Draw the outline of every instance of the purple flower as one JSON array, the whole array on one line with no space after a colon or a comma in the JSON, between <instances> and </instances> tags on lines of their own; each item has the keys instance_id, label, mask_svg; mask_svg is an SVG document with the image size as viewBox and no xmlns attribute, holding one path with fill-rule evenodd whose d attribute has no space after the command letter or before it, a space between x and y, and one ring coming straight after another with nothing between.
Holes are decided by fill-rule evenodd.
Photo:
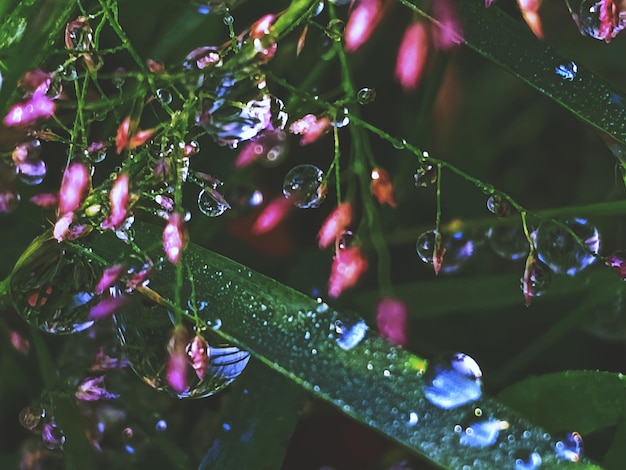
<instances>
[{"instance_id":1,"label":"purple flower","mask_svg":"<svg viewBox=\"0 0 626 470\"><path fill-rule=\"evenodd\" d=\"M78 400L87 401L96 401L104 399L111 399L118 398L119 395L108 392L105 387L104 382L104 376L99 376L86 379L78 386L75 396Z\"/></svg>"}]
</instances>

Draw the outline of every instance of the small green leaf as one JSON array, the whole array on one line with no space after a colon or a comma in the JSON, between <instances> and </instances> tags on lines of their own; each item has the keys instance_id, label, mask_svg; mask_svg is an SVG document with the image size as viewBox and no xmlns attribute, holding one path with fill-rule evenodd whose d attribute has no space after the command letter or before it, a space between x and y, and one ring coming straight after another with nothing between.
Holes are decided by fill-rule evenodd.
<instances>
[{"instance_id":1,"label":"small green leaf","mask_svg":"<svg viewBox=\"0 0 626 470\"><path fill-rule=\"evenodd\" d=\"M621 374L596 371L568 371L527 378L498 394L498 399L513 409L521 413L531 421L551 431L576 431L584 435L609 426L615 425L624 415L626 404L626 381Z\"/></svg>"}]
</instances>

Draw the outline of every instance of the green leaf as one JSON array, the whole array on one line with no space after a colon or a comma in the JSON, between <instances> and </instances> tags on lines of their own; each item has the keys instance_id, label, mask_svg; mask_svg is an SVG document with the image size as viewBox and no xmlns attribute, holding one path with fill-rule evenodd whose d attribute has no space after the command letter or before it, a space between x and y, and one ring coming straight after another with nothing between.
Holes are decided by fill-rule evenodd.
<instances>
[{"instance_id":1,"label":"green leaf","mask_svg":"<svg viewBox=\"0 0 626 470\"><path fill-rule=\"evenodd\" d=\"M604 467L610 470L618 470L622 469L626 460L626 447L624 444L626 441L626 419L621 415L612 444L604 457L603 462Z\"/></svg>"},{"instance_id":2,"label":"green leaf","mask_svg":"<svg viewBox=\"0 0 626 470\"><path fill-rule=\"evenodd\" d=\"M513 409L521 413L531 421L551 431L576 431L584 435L616 424L623 417L626 406L626 381L621 374L596 371L568 371L527 378L508 388L498 395L498 399Z\"/></svg>"},{"instance_id":3,"label":"green leaf","mask_svg":"<svg viewBox=\"0 0 626 470\"><path fill-rule=\"evenodd\" d=\"M251 360L240 380L235 382L230 393L227 397L227 404L221 414L221 427L212 446L206 454L199 468L202 470L216 468L245 468L280 469L290 439L297 422L298 412L306 398L305 392L294 385L283 376L272 371L257 361Z\"/></svg>"},{"instance_id":4,"label":"green leaf","mask_svg":"<svg viewBox=\"0 0 626 470\"><path fill-rule=\"evenodd\" d=\"M526 28L498 8L485 8L483 0L464 0L456 3L462 22L465 45L489 60L505 69L537 90L555 101L578 117L621 142L626 144L626 111L621 96L609 87L605 82L577 63L577 72L572 80L561 77L555 70L558 66L570 64L571 59L561 57L554 48L539 40ZM417 0L400 0L403 4L434 21L429 12L430 2Z\"/></svg>"},{"instance_id":5,"label":"green leaf","mask_svg":"<svg viewBox=\"0 0 626 470\"><path fill-rule=\"evenodd\" d=\"M423 373L426 367L426 361L404 350L396 348L370 331L359 344L348 350L340 348L333 333L337 319L347 323L358 321L357 317L338 312L324 304L217 254L191 244L183 256L196 281L195 292L197 302L206 302L208 307L199 312L207 326L221 324L217 334L251 353L272 369L364 425L375 429L421 456L444 468L460 469L479 461L482 468L515 468L515 450L533 448L542 456L543 468L562 467L554 452L554 442L544 439L545 431L521 418L496 400L484 396L475 403L450 410L438 408L425 399ZM508 422L507 430L500 433L501 446L471 447L460 445L455 426L478 413L478 407L482 416ZM176 268L165 262L151 279L151 288L171 299L176 281ZM96 255L113 260L119 259L122 243L112 235L106 234L94 239L93 251ZM142 246L158 246L162 236L160 228L136 222L136 243ZM155 259L163 258L162 248L158 248L150 254ZM189 292L189 286L184 286L182 293ZM186 294L180 301L186 306Z\"/></svg>"}]
</instances>

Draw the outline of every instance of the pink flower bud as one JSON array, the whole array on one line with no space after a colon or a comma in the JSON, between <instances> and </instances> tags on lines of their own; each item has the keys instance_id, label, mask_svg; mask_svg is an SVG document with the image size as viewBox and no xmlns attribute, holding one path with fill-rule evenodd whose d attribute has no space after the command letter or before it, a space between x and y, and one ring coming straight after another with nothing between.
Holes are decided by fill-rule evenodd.
<instances>
[{"instance_id":1,"label":"pink flower bud","mask_svg":"<svg viewBox=\"0 0 626 470\"><path fill-rule=\"evenodd\" d=\"M119 395L108 392L104 384L104 376L99 376L86 379L78 386L75 396L78 400L87 401L97 401L103 399L111 399L118 398Z\"/></svg>"},{"instance_id":2,"label":"pink flower bud","mask_svg":"<svg viewBox=\"0 0 626 470\"><path fill-rule=\"evenodd\" d=\"M180 261L181 256L187 245L188 239L188 233L182 216L178 213L172 213L169 217L168 222L163 233L163 245L165 253L171 263L176 264Z\"/></svg>"},{"instance_id":3,"label":"pink flower bud","mask_svg":"<svg viewBox=\"0 0 626 470\"><path fill-rule=\"evenodd\" d=\"M314 142L329 131L331 126L330 119L326 116L321 117L318 119L314 114L309 114L296 121L295 121L290 125L289 129L291 133L301 135L303 136L300 142L300 145L306 145Z\"/></svg>"},{"instance_id":4,"label":"pink flower bud","mask_svg":"<svg viewBox=\"0 0 626 470\"><path fill-rule=\"evenodd\" d=\"M109 195L111 210L110 216L102 222L101 226L104 228L111 228L116 230L120 228L127 216L129 195L129 179L128 174L123 173L118 176L111 189Z\"/></svg>"},{"instance_id":5,"label":"pink flower bud","mask_svg":"<svg viewBox=\"0 0 626 470\"><path fill-rule=\"evenodd\" d=\"M48 118L54 115L55 109L55 103L42 92L36 92L27 102L14 104L4 118L3 122L7 127L28 126L34 125L37 121Z\"/></svg>"},{"instance_id":6,"label":"pink flower bud","mask_svg":"<svg viewBox=\"0 0 626 470\"><path fill-rule=\"evenodd\" d=\"M51 193L42 193L31 196L31 202L36 205L41 207L48 208L55 207L58 203L58 198L57 194Z\"/></svg>"},{"instance_id":7,"label":"pink flower bud","mask_svg":"<svg viewBox=\"0 0 626 470\"><path fill-rule=\"evenodd\" d=\"M329 287L328 292L330 296L336 298L346 289L355 286L362 274L367 270L368 264L367 260L361 252L359 247L353 247L342 250L338 250L334 258L329 279Z\"/></svg>"},{"instance_id":8,"label":"pink flower bud","mask_svg":"<svg viewBox=\"0 0 626 470\"><path fill-rule=\"evenodd\" d=\"M382 0L357 0L352 4L354 5L347 22L345 30L345 49L349 52L354 52L364 44L369 38L383 16Z\"/></svg>"},{"instance_id":9,"label":"pink flower bud","mask_svg":"<svg viewBox=\"0 0 626 470\"><path fill-rule=\"evenodd\" d=\"M10 341L13 348L17 351L25 356L27 356L29 352L30 348L30 344L29 340L16 331L12 329L9 334Z\"/></svg>"},{"instance_id":10,"label":"pink flower bud","mask_svg":"<svg viewBox=\"0 0 626 470\"><path fill-rule=\"evenodd\" d=\"M72 163L65 171L63 177L59 194L59 213L62 215L73 211L79 208L89 187L90 181L90 177L89 172L86 166L80 163Z\"/></svg>"},{"instance_id":11,"label":"pink flower bud","mask_svg":"<svg viewBox=\"0 0 626 470\"><path fill-rule=\"evenodd\" d=\"M189 365L186 350L187 340L187 331L184 327L179 325L174 330L168 346L169 358L167 365L167 381L169 385L175 392L180 394L188 390L187 369Z\"/></svg>"},{"instance_id":12,"label":"pink flower bud","mask_svg":"<svg viewBox=\"0 0 626 470\"><path fill-rule=\"evenodd\" d=\"M270 29L276 18L276 15L272 14L266 14L254 23L250 28L250 37L254 39L262 38L261 37L270 33Z\"/></svg>"},{"instance_id":13,"label":"pink flower bud","mask_svg":"<svg viewBox=\"0 0 626 470\"><path fill-rule=\"evenodd\" d=\"M404 34L398 52L395 70L395 77L406 93L416 89L426 67L428 57L429 41L427 27L425 21L416 21L409 25Z\"/></svg>"},{"instance_id":14,"label":"pink flower bud","mask_svg":"<svg viewBox=\"0 0 626 470\"><path fill-rule=\"evenodd\" d=\"M262 211L257 218L252 228L252 233L259 235L271 231L284 220L294 207L287 198L280 196L270 202Z\"/></svg>"},{"instance_id":15,"label":"pink flower bud","mask_svg":"<svg viewBox=\"0 0 626 470\"><path fill-rule=\"evenodd\" d=\"M70 226L73 221L74 217L74 212L69 212L62 215L57 221L54 226L53 231L53 236L56 240L60 242L67 239L70 231Z\"/></svg>"},{"instance_id":16,"label":"pink flower bud","mask_svg":"<svg viewBox=\"0 0 626 470\"><path fill-rule=\"evenodd\" d=\"M210 349L207 341L197 334L188 345L186 351L192 366L199 380L203 380L209 366L210 360Z\"/></svg>"},{"instance_id":17,"label":"pink flower bud","mask_svg":"<svg viewBox=\"0 0 626 470\"><path fill-rule=\"evenodd\" d=\"M389 174L383 168L374 168L371 173L371 191L380 204L386 204L392 207L397 207L393 186Z\"/></svg>"},{"instance_id":18,"label":"pink flower bud","mask_svg":"<svg viewBox=\"0 0 626 470\"><path fill-rule=\"evenodd\" d=\"M542 0L518 0L517 3L524 19L537 38L541 39L544 37L542 23L538 13Z\"/></svg>"},{"instance_id":19,"label":"pink flower bud","mask_svg":"<svg viewBox=\"0 0 626 470\"><path fill-rule=\"evenodd\" d=\"M127 301L127 298L123 296L116 296L112 297L105 297L99 302L90 309L89 318L92 320L101 320L109 317L125 305Z\"/></svg>"},{"instance_id":20,"label":"pink flower bud","mask_svg":"<svg viewBox=\"0 0 626 470\"><path fill-rule=\"evenodd\" d=\"M464 41L462 29L456 6L453 0L437 0L433 5L433 15L438 23L433 29L433 37L435 48L439 50L449 50L459 45Z\"/></svg>"},{"instance_id":21,"label":"pink flower bud","mask_svg":"<svg viewBox=\"0 0 626 470\"><path fill-rule=\"evenodd\" d=\"M626 254L622 252L618 252L607 256L606 261L607 266L611 267L616 274L622 278L626 280Z\"/></svg>"},{"instance_id":22,"label":"pink flower bud","mask_svg":"<svg viewBox=\"0 0 626 470\"><path fill-rule=\"evenodd\" d=\"M154 135L156 129L141 130L137 130L137 121L131 121L130 116L127 116L122 122L118 128L116 135L116 148L118 155L125 149L133 149L144 144L149 139Z\"/></svg>"},{"instance_id":23,"label":"pink flower bud","mask_svg":"<svg viewBox=\"0 0 626 470\"><path fill-rule=\"evenodd\" d=\"M336 209L327 217L318 233L319 248L325 248L329 246L339 238L347 228L352 220L352 207L350 202L345 202L338 205Z\"/></svg>"},{"instance_id":24,"label":"pink flower bud","mask_svg":"<svg viewBox=\"0 0 626 470\"><path fill-rule=\"evenodd\" d=\"M105 269L100 280L99 281L94 290L95 295L100 295L106 290L110 288L120 277L124 271L123 264L117 264Z\"/></svg>"},{"instance_id":25,"label":"pink flower bud","mask_svg":"<svg viewBox=\"0 0 626 470\"><path fill-rule=\"evenodd\" d=\"M406 305L398 299L392 298L383 298L379 303L377 307L376 322L381 336L387 339L394 345L403 347L407 345L408 314Z\"/></svg>"}]
</instances>

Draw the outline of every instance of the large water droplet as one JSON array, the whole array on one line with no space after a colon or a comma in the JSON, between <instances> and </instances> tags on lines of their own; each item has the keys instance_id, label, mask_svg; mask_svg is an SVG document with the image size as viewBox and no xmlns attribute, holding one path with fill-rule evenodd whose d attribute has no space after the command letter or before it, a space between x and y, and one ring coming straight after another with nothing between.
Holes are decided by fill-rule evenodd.
<instances>
[{"instance_id":1,"label":"large water droplet","mask_svg":"<svg viewBox=\"0 0 626 470\"><path fill-rule=\"evenodd\" d=\"M438 361L429 366L424 376L424 395L428 401L439 408L452 409L478 400L482 394L482 373L477 363L468 355L461 353L456 353L450 359Z\"/></svg>"},{"instance_id":2,"label":"large water droplet","mask_svg":"<svg viewBox=\"0 0 626 470\"><path fill-rule=\"evenodd\" d=\"M599 306L586 317L584 327L586 331L601 339L611 341L626 341L626 292L622 286L619 286L615 293L607 298L605 303Z\"/></svg>"},{"instance_id":3,"label":"large water droplet","mask_svg":"<svg viewBox=\"0 0 626 470\"><path fill-rule=\"evenodd\" d=\"M290 170L285 177L283 184L283 193L286 198L296 206L300 208L315 208L319 207L326 197L326 184L324 180L324 174L321 169L313 165L307 164L303 164L295 167Z\"/></svg>"},{"instance_id":4,"label":"large water droplet","mask_svg":"<svg viewBox=\"0 0 626 470\"><path fill-rule=\"evenodd\" d=\"M40 423L46 414L44 409L39 407L33 406L27 406L20 411L19 416L19 421L22 426L26 429L31 431L35 429Z\"/></svg>"},{"instance_id":5,"label":"large water droplet","mask_svg":"<svg viewBox=\"0 0 626 470\"><path fill-rule=\"evenodd\" d=\"M165 106L171 104L173 97L172 98L172 93L166 88L160 88L156 90L156 97L161 104Z\"/></svg>"},{"instance_id":6,"label":"large water droplet","mask_svg":"<svg viewBox=\"0 0 626 470\"><path fill-rule=\"evenodd\" d=\"M579 25L581 32L593 38L608 42L626 27L626 22L623 18L623 14L619 13L620 6L615 13L610 10L615 7L614 2L607 2L603 0L583 0L580 5L579 14Z\"/></svg>"},{"instance_id":7,"label":"large water droplet","mask_svg":"<svg viewBox=\"0 0 626 470\"><path fill-rule=\"evenodd\" d=\"M229 204L218 191L212 188L205 188L199 193L198 200L198 207L203 214L209 217L218 217L232 207Z\"/></svg>"},{"instance_id":8,"label":"large water droplet","mask_svg":"<svg viewBox=\"0 0 626 470\"><path fill-rule=\"evenodd\" d=\"M600 237L596 228L583 219L578 218L564 223L575 235L581 239L585 246L581 246L573 235L564 227L552 221L543 222L537 230L535 241L539 259L547 265L556 273L565 273L572 276L579 272L596 261L596 255L600 247Z\"/></svg>"},{"instance_id":9,"label":"large water droplet","mask_svg":"<svg viewBox=\"0 0 626 470\"><path fill-rule=\"evenodd\" d=\"M494 445L499 437L500 431L507 429L509 426L509 422L496 419L480 420L476 420L476 416L472 416L469 424L465 425L458 425L454 430L460 433L459 440L459 444L471 447L486 447Z\"/></svg>"},{"instance_id":10,"label":"large water droplet","mask_svg":"<svg viewBox=\"0 0 626 470\"><path fill-rule=\"evenodd\" d=\"M75 20L70 22L66 25L65 36L65 45L67 49L80 52L88 52L93 50L94 46L94 42L93 31L89 23L88 18L83 16L78 18Z\"/></svg>"},{"instance_id":11,"label":"large water droplet","mask_svg":"<svg viewBox=\"0 0 626 470\"><path fill-rule=\"evenodd\" d=\"M489 245L496 254L501 257L508 260L516 260L528 255L530 245L525 235L521 225L515 225L511 226L505 225L499 225L489 229L487 233L487 237Z\"/></svg>"},{"instance_id":12,"label":"large water droplet","mask_svg":"<svg viewBox=\"0 0 626 470\"><path fill-rule=\"evenodd\" d=\"M96 271L88 259L64 243L60 243L46 234L36 239L17 262L10 279L10 289L16 311L30 324L50 333L63 334L76 333L89 327L94 323L89 318L89 310L101 299L93 294L93 290L102 273Z\"/></svg>"},{"instance_id":13,"label":"large water droplet","mask_svg":"<svg viewBox=\"0 0 626 470\"><path fill-rule=\"evenodd\" d=\"M559 440L555 445L555 451L558 458L564 460L574 462L578 462L582 456L583 452L583 440L581 435L575 431L567 435L565 439Z\"/></svg>"},{"instance_id":14,"label":"large water droplet","mask_svg":"<svg viewBox=\"0 0 626 470\"><path fill-rule=\"evenodd\" d=\"M342 20L338 19L331 19L327 25L324 31L327 36L333 41L338 42L342 40L345 28L345 24Z\"/></svg>"},{"instance_id":15,"label":"large water droplet","mask_svg":"<svg viewBox=\"0 0 626 470\"><path fill-rule=\"evenodd\" d=\"M179 398L198 398L210 396L223 389L235 380L244 370L249 360L249 353L223 343L219 336L209 330L202 332L202 336L209 344L204 349L205 358L202 362L195 356L186 369L186 389L179 392L173 389L167 379L167 365L169 358L168 346L174 326L166 309L141 298L128 309L116 314L115 318L122 350L135 373L145 382L153 388ZM206 368L199 368L199 364L206 364ZM189 339L191 345L192 335L190 331Z\"/></svg>"},{"instance_id":16,"label":"large water droplet","mask_svg":"<svg viewBox=\"0 0 626 470\"><path fill-rule=\"evenodd\" d=\"M442 246L445 250L441 272L450 273L457 271L474 253L475 247L474 242L470 240L461 232L456 232L450 235L442 235ZM416 243L416 251L421 260L425 263L429 264L433 264L433 259L437 233L434 229L421 234Z\"/></svg>"},{"instance_id":17,"label":"large water droplet","mask_svg":"<svg viewBox=\"0 0 626 470\"><path fill-rule=\"evenodd\" d=\"M424 188L429 186L433 184L437 181L437 171L436 167L428 163L424 163L419 166L414 174L414 183L416 188ZM401 147L393 146L400 149L405 147Z\"/></svg>"},{"instance_id":18,"label":"large water droplet","mask_svg":"<svg viewBox=\"0 0 626 470\"><path fill-rule=\"evenodd\" d=\"M542 459L539 453L532 451L529 449L519 449L514 453L515 461L515 470L536 470L540 467L542 463Z\"/></svg>"},{"instance_id":19,"label":"large water droplet","mask_svg":"<svg viewBox=\"0 0 626 470\"><path fill-rule=\"evenodd\" d=\"M571 61L571 62L558 65L555 69L556 74L565 80L572 81L574 80L576 76L578 71L578 67L575 62Z\"/></svg>"},{"instance_id":20,"label":"large water droplet","mask_svg":"<svg viewBox=\"0 0 626 470\"><path fill-rule=\"evenodd\" d=\"M494 194L489 197L486 204L488 210L500 218L506 217L510 214L511 206L508 200L503 196L498 194Z\"/></svg>"},{"instance_id":21,"label":"large water droplet","mask_svg":"<svg viewBox=\"0 0 626 470\"><path fill-rule=\"evenodd\" d=\"M364 338L369 327L367 325L362 319L357 322L352 322L337 320L334 324L335 333L339 336L336 340L339 347L345 350L350 350L359 344Z\"/></svg>"}]
</instances>

